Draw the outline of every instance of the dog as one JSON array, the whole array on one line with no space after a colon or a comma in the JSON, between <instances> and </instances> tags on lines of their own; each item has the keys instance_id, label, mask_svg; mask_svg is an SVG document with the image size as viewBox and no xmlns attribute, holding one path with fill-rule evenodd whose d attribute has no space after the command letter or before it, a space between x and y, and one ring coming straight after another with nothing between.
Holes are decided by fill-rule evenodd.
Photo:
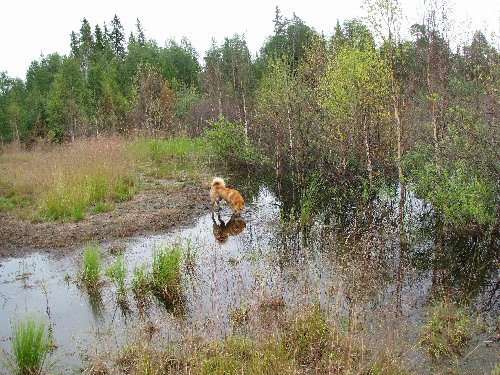
<instances>
[{"instance_id":1,"label":"dog","mask_svg":"<svg viewBox=\"0 0 500 375\"><path fill-rule=\"evenodd\" d=\"M213 233L216 239L220 243L225 243L230 236L234 236L238 235L245 229L246 225L245 221L239 217L234 215L232 215L230 219L226 224L221 218L219 213L218 218L220 223L219 225L212 214L213 226Z\"/></svg>"},{"instance_id":2,"label":"dog","mask_svg":"<svg viewBox=\"0 0 500 375\"><path fill-rule=\"evenodd\" d=\"M224 199L233 212L234 216L239 216L244 208L244 200L240 193L236 189L226 188L225 183L223 179L219 177L215 177L211 183L210 194L211 213L214 214L214 206L217 201L218 206L220 211L220 203L221 199Z\"/></svg>"}]
</instances>

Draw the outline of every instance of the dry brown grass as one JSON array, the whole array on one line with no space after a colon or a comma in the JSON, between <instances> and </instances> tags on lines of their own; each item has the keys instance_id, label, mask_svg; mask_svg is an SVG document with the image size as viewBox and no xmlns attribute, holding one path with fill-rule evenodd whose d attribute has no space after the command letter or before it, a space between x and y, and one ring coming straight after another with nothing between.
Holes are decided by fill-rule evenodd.
<instances>
[{"instance_id":1,"label":"dry brown grass","mask_svg":"<svg viewBox=\"0 0 500 375\"><path fill-rule=\"evenodd\" d=\"M58 146L39 146L32 150L27 151L11 146L3 151L0 157L0 182L4 191L13 191L23 196L31 197L36 208L34 215L30 215L32 219L70 219L77 220L83 217L86 210L92 207L100 209L108 202L128 199L133 194L135 182L135 163L126 148L125 140L117 137L107 137L104 138L81 139L69 144Z\"/></svg>"}]
</instances>

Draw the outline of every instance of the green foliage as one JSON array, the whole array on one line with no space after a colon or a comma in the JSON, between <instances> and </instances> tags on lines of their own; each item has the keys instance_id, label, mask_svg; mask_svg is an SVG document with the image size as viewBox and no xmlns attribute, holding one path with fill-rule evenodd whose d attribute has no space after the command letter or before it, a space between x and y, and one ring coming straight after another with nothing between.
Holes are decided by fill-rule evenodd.
<instances>
[{"instance_id":1,"label":"green foliage","mask_svg":"<svg viewBox=\"0 0 500 375\"><path fill-rule=\"evenodd\" d=\"M460 354L461 350L466 346L469 339L470 339L471 319L464 309L446 301L440 301L431 308L427 321L422 330L420 344L426 347L432 358L437 360L443 358L449 357L454 354Z\"/></svg>"},{"instance_id":2,"label":"green foliage","mask_svg":"<svg viewBox=\"0 0 500 375\"><path fill-rule=\"evenodd\" d=\"M99 247L94 245L86 245L84 250L84 254L82 268L80 277L84 286L91 292L97 291L100 283L101 267L101 260L100 256Z\"/></svg>"},{"instance_id":3,"label":"green foliage","mask_svg":"<svg viewBox=\"0 0 500 375\"><path fill-rule=\"evenodd\" d=\"M45 195L41 203L41 214L45 220L69 219L73 221L78 221L84 219L87 208L92 206L105 208L108 200L119 202L130 199L136 191L136 187L135 178L126 176L111 181L107 175L100 173L105 171L96 171L93 173L82 176L73 181L66 181L62 180L56 183L56 188Z\"/></svg>"},{"instance_id":4,"label":"green foliage","mask_svg":"<svg viewBox=\"0 0 500 375\"><path fill-rule=\"evenodd\" d=\"M31 204L32 200L30 196L22 193L9 186L4 181L3 183L2 179L0 174L0 212L9 210L15 207L25 207Z\"/></svg>"},{"instance_id":5,"label":"green foliage","mask_svg":"<svg viewBox=\"0 0 500 375\"><path fill-rule=\"evenodd\" d=\"M266 42L261 49L261 56L264 61L269 62L277 58L284 59L291 72L293 72L297 69L299 62L304 56L306 48L315 34L315 31L308 26L298 17L294 14L292 19L283 18L279 9L276 7L276 16L274 22L274 35L268 38Z\"/></svg>"},{"instance_id":6,"label":"green foliage","mask_svg":"<svg viewBox=\"0 0 500 375\"><path fill-rule=\"evenodd\" d=\"M342 47L349 46L361 50L375 50L375 43L374 38L368 27L359 20L357 19L352 19L343 22L342 28L338 21L331 39L331 48L333 53L336 54Z\"/></svg>"},{"instance_id":7,"label":"green foliage","mask_svg":"<svg viewBox=\"0 0 500 375\"><path fill-rule=\"evenodd\" d=\"M436 165L428 155L429 151L421 150L410 153L405 157L404 164L411 183L410 187L421 197L429 201L437 212L443 216L447 223L457 228L464 227L471 223L476 223L482 225L492 225L495 220L495 213L494 209L496 196L494 184L480 176L475 176L475 172L464 160L460 159L451 162L447 165Z\"/></svg>"},{"instance_id":8,"label":"green foliage","mask_svg":"<svg viewBox=\"0 0 500 375\"><path fill-rule=\"evenodd\" d=\"M287 352L291 354L298 363L305 366L314 368L328 351L331 338L331 332L325 315L317 305L313 311L302 317L293 321L287 329L284 336L284 344Z\"/></svg>"},{"instance_id":9,"label":"green foliage","mask_svg":"<svg viewBox=\"0 0 500 375\"><path fill-rule=\"evenodd\" d=\"M72 138L73 139L82 132L77 125L81 124L84 120L84 97L86 93L84 78L76 59L70 57L63 60L61 68L54 78L53 89L48 99L49 125L55 140L60 142L64 139Z\"/></svg>"},{"instance_id":10,"label":"green foliage","mask_svg":"<svg viewBox=\"0 0 500 375\"><path fill-rule=\"evenodd\" d=\"M369 49L362 50L356 47L345 46L339 49L333 62L329 68L321 88L321 104L330 111L334 118L341 120L354 120L360 122L361 116L369 116L372 122L390 117L388 104L390 99L391 87L390 73L387 64L378 55L376 51Z\"/></svg>"},{"instance_id":11,"label":"green foliage","mask_svg":"<svg viewBox=\"0 0 500 375\"><path fill-rule=\"evenodd\" d=\"M17 375L24 375L39 374L42 370L51 348L52 341L46 329L45 323L41 320L32 316L13 324L11 340L12 350L12 357L14 364L14 373Z\"/></svg>"},{"instance_id":12,"label":"green foliage","mask_svg":"<svg viewBox=\"0 0 500 375\"><path fill-rule=\"evenodd\" d=\"M130 200L135 193L137 188L136 181L135 177L130 176L126 176L115 180L111 187L110 197L113 201L120 202ZM107 195L104 196L107 197Z\"/></svg>"},{"instance_id":13,"label":"green foliage","mask_svg":"<svg viewBox=\"0 0 500 375\"><path fill-rule=\"evenodd\" d=\"M230 165L234 166L249 165L263 161L259 153L250 143L245 134L243 125L229 121L222 116L218 121L209 121L210 128L205 133L204 138L211 147L219 160L224 161Z\"/></svg>"}]
</instances>

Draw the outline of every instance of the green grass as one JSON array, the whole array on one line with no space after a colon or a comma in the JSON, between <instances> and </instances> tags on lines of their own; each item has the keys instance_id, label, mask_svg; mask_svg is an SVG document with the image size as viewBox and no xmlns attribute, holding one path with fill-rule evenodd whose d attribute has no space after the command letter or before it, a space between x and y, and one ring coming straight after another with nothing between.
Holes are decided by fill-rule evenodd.
<instances>
[{"instance_id":1,"label":"green grass","mask_svg":"<svg viewBox=\"0 0 500 375\"><path fill-rule=\"evenodd\" d=\"M132 142L130 147L135 158L142 167L143 172L149 175L157 178L194 179L204 178L207 172L205 165L209 163L210 155L210 149L205 141L201 139L193 139L178 137L177 138L167 139L137 140Z\"/></svg>"},{"instance_id":2,"label":"green grass","mask_svg":"<svg viewBox=\"0 0 500 375\"><path fill-rule=\"evenodd\" d=\"M153 253L152 270L151 274L150 287L154 293L168 303L176 303L180 297L181 289L181 272L180 267L182 250L181 245L177 243L169 247L157 248Z\"/></svg>"},{"instance_id":3,"label":"green grass","mask_svg":"<svg viewBox=\"0 0 500 375\"><path fill-rule=\"evenodd\" d=\"M51 340L47 330L43 321L32 316L18 322L13 325L11 338L12 346L12 357L16 375L26 375L39 374L42 370L51 348Z\"/></svg>"},{"instance_id":4,"label":"green grass","mask_svg":"<svg viewBox=\"0 0 500 375\"><path fill-rule=\"evenodd\" d=\"M472 320L463 308L459 307L452 303L447 301L440 301L431 308L427 321L422 330L420 344L427 349L431 357L436 360L443 358L447 358L453 355L460 355L461 351L467 344L471 336L471 330Z\"/></svg>"},{"instance_id":5,"label":"green grass","mask_svg":"<svg viewBox=\"0 0 500 375\"><path fill-rule=\"evenodd\" d=\"M126 281L127 267L122 255L117 255L115 262L107 271L108 276L110 276L113 280L117 289L117 301L119 305L124 307L128 306Z\"/></svg>"},{"instance_id":6,"label":"green grass","mask_svg":"<svg viewBox=\"0 0 500 375\"><path fill-rule=\"evenodd\" d=\"M131 282L132 290L139 306L143 306L147 304L147 299L150 293L150 274L148 273L147 266L143 264L143 265L134 267L132 280Z\"/></svg>"},{"instance_id":7,"label":"green grass","mask_svg":"<svg viewBox=\"0 0 500 375\"><path fill-rule=\"evenodd\" d=\"M212 343L203 350L196 353L194 357L190 359L190 372L194 374L280 374L293 373L288 362L287 355L279 340L272 338L258 342L238 336L232 336L222 341Z\"/></svg>"},{"instance_id":8,"label":"green grass","mask_svg":"<svg viewBox=\"0 0 500 375\"><path fill-rule=\"evenodd\" d=\"M81 274L81 279L84 286L90 291L95 291L99 288L101 269L101 262L99 250L98 246L90 245L85 246L82 269Z\"/></svg>"}]
</instances>

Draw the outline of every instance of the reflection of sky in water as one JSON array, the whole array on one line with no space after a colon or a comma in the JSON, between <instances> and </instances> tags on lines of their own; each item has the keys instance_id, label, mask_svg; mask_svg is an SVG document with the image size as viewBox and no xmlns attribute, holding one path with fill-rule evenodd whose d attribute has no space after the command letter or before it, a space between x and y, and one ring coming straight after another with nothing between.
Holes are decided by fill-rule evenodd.
<instances>
[{"instance_id":1,"label":"reflection of sky in water","mask_svg":"<svg viewBox=\"0 0 500 375\"><path fill-rule=\"evenodd\" d=\"M382 333L375 323L380 315L393 317L398 313L414 330L421 324L423 307L431 292L433 273L427 265L422 272L417 265L420 257L428 263L434 240L422 237L410 246L407 254L400 255L397 230L387 225L362 235L354 248L343 238L338 238L316 224L311 230L307 246L303 236L279 235L281 228L285 233L289 228L281 226L278 201L267 189L261 188L256 197L248 202L242 217L246 225L240 234L231 236L221 245L214 236L211 214L202 215L191 227L152 236L131 238L123 241L129 287L134 266L150 265L154 249L179 241L185 248L189 243L193 261L183 269L184 292L186 299L186 315L182 318L173 316L153 302L147 311L146 318L158 327L162 338L177 338L184 335L200 335L211 338L231 333L230 312L241 306L257 309L260 304L280 297L289 309L299 309L302 305L320 301L332 319L345 317L353 307L369 322L366 329ZM81 266L82 250L61 259L53 259L44 255L34 254L22 259L5 260L0 265L0 348L10 351L11 320L29 314L39 314L52 327L56 343L59 347L54 356L61 359L61 367L73 367L81 362L81 354L91 354L122 344L145 323L140 319L132 292L128 294L131 310L130 315L124 315L117 306L115 288L108 277L99 299L92 300L75 285L76 274ZM423 210L422 204L413 198L408 201L407 209L414 208L410 213ZM103 256L104 268L112 264L114 258L107 251ZM223 203L221 217L226 223L230 217L230 210ZM397 204L387 199L392 208L392 216L397 216ZM411 262L401 257L412 258Z\"/></svg>"}]
</instances>

